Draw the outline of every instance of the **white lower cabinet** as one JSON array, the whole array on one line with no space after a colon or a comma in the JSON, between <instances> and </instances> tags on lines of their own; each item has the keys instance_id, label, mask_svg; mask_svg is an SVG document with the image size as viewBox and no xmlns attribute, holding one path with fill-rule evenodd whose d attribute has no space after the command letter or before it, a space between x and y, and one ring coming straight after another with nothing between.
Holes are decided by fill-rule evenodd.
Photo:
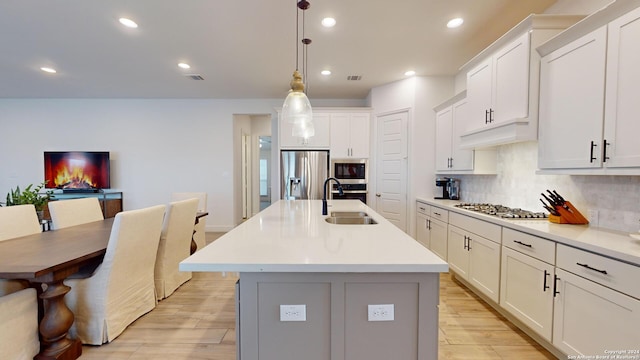
<instances>
[{"instance_id":1,"label":"white lower cabinet","mask_svg":"<svg viewBox=\"0 0 640 360\"><path fill-rule=\"evenodd\" d=\"M556 269L558 293L555 298L555 304L553 344L566 354L587 356L606 355L608 351L622 350L620 351L637 350L640 343L640 333L637 328L640 323L640 301L591 281L575 275L561 269ZM633 354L637 358L639 353Z\"/></svg>"},{"instance_id":2,"label":"white lower cabinet","mask_svg":"<svg viewBox=\"0 0 640 360\"><path fill-rule=\"evenodd\" d=\"M437 207L433 207L424 203L418 201L416 204L416 240L424 246L446 261L447 259L447 225L448 211Z\"/></svg>"},{"instance_id":3,"label":"white lower cabinet","mask_svg":"<svg viewBox=\"0 0 640 360\"><path fill-rule=\"evenodd\" d=\"M500 305L519 320L543 337L547 341L551 342L553 314L553 292L554 266L519 252L503 246L502 253L502 268L500 298Z\"/></svg>"},{"instance_id":4,"label":"white lower cabinet","mask_svg":"<svg viewBox=\"0 0 640 360\"><path fill-rule=\"evenodd\" d=\"M449 218L447 255L450 269L466 280L478 290L495 302L499 303L500 271L500 252L501 227L455 213L451 213Z\"/></svg>"}]
</instances>

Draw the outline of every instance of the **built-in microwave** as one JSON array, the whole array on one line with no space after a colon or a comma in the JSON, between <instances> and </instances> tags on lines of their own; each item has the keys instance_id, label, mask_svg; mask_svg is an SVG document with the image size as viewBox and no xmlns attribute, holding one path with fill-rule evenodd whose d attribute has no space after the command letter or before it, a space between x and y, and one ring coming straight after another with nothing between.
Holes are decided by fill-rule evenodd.
<instances>
[{"instance_id":1,"label":"built-in microwave","mask_svg":"<svg viewBox=\"0 0 640 360\"><path fill-rule=\"evenodd\" d=\"M342 183L349 184L364 184L368 183L368 163L367 159L331 159L330 175L337 179Z\"/></svg>"}]
</instances>

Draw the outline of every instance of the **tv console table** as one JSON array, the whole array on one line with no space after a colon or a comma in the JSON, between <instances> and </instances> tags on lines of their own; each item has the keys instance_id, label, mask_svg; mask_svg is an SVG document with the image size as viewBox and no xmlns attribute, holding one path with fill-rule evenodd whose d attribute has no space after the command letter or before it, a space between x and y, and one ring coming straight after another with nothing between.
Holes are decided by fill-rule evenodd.
<instances>
[{"instance_id":1,"label":"tv console table","mask_svg":"<svg viewBox=\"0 0 640 360\"><path fill-rule=\"evenodd\" d=\"M115 215L123 210L123 193L114 191L99 191L97 192L69 192L65 193L59 192L54 192L51 197L51 201L61 201L73 199L92 197L98 198L105 219L115 217ZM50 220L51 218L47 207L44 208L43 218Z\"/></svg>"}]
</instances>

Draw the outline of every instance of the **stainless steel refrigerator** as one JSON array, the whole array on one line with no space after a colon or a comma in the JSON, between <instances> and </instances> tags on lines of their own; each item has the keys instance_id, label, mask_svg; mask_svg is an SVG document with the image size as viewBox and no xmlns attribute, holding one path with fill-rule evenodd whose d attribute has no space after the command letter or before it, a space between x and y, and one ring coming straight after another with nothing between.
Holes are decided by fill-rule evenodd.
<instances>
[{"instance_id":1,"label":"stainless steel refrigerator","mask_svg":"<svg viewBox=\"0 0 640 360\"><path fill-rule=\"evenodd\" d=\"M323 195L323 191L322 187L326 179L329 175L329 151L323 150L314 150L310 151L302 150L283 150L281 153L281 170L280 174L281 184L281 199L322 199Z\"/></svg>"}]
</instances>

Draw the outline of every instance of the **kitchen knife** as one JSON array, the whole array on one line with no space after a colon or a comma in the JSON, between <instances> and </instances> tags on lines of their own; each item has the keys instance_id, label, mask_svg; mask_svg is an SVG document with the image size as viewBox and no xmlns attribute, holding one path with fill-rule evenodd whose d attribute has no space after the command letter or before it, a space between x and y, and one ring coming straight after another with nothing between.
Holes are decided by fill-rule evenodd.
<instances>
[{"instance_id":1,"label":"kitchen knife","mask_svg":"<svg viewBox=\"0 0 640 360\"><path fill-rule=\"evenodd\" d=\"M566 202L564 198L558 194L554 189L553 192L560 201L564 204Z\"/></svg>"},{"instance_id":2,"label":"kitchen knife","mask_svg":"<svg viewBox=\"0 0 640 360\"><path fill-rule=\"evenodd\" d=\"M570 207L566 205L566 203L565 199L561 196L554 190L553 193L551 191L547 190L547 191L554 200L555 201L555 205L560 206L566 210L570 212L573 212Z\"/></svg>"},{"instance_id":3,"label":"kitchen knife","mask_svg":"<svg viewBox=\"0 0 640 360\"><path fill-rule=\"evenodd\" d=\"M553 208L554 207L557 205L554 200L553 200L548 197L543 193L541 193L541 194Z\"/></svg>"},{"instance_id":4,"label":"kitchen knife","mask_svg":"<svg viewBox=\"0 0 640 360\"><path fill-rule=\"evenodd\" d=\"M558 216L559 214L555 209L547 205L544 201L545 200L539 199L542 203L544 207L550 214Z\"/></svg>"}]
</instances>

